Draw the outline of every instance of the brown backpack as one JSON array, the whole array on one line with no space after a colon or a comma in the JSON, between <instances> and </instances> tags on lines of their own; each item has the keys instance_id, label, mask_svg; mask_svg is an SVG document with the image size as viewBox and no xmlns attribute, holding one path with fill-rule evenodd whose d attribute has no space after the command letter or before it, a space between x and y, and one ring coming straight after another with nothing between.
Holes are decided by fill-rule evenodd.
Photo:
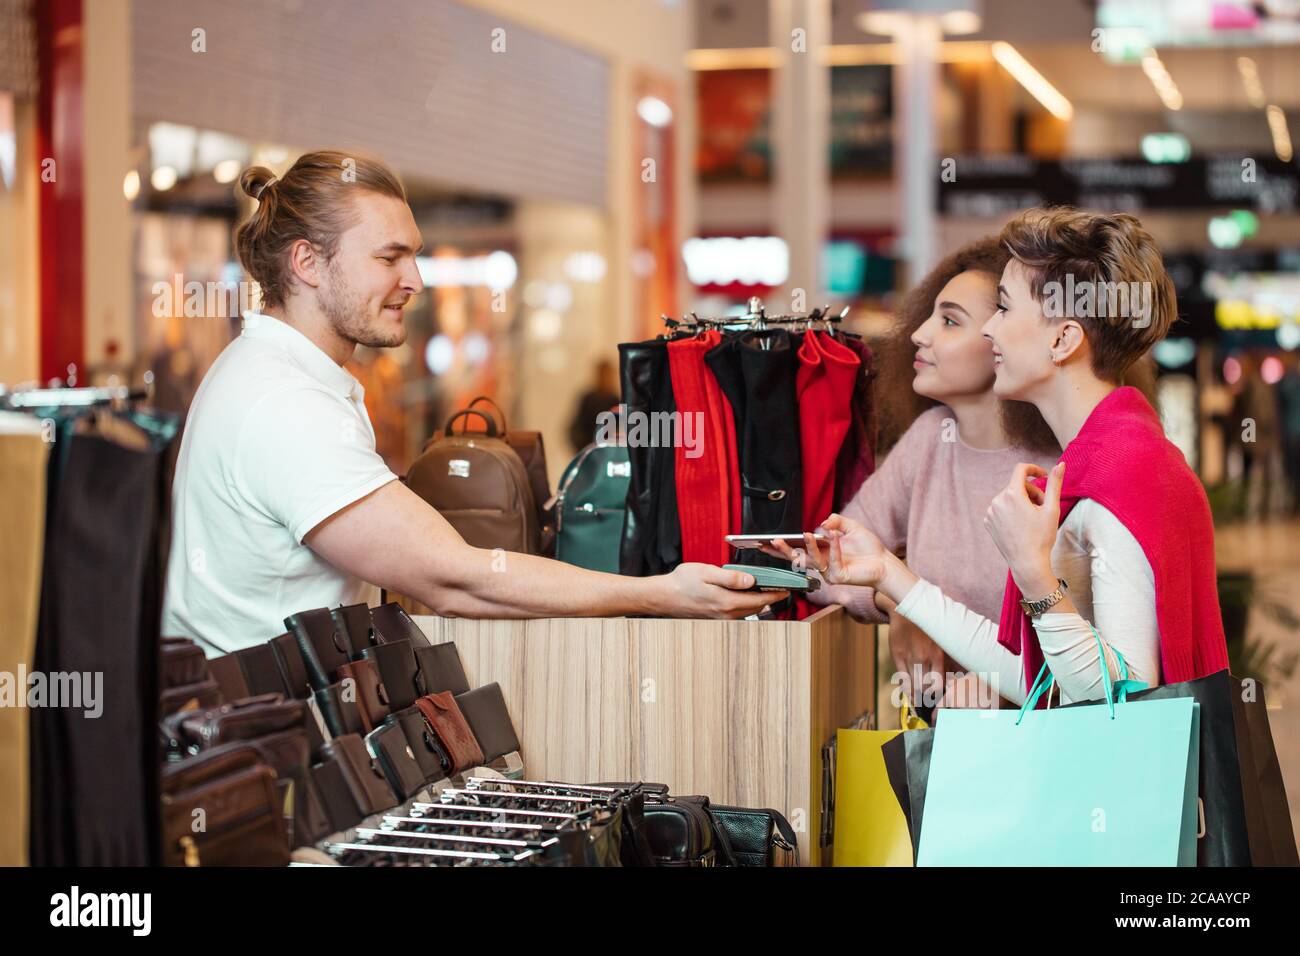
<instances>
[{"instance_id":1,"label":"brown backpack","mask_svg":"<svg viewBox=\"0 0 1300 956\"><path fill-rule=\"evenodd\" d=\"M415 493L439 511L470 545L482 548L536 554L540 546L540 532L530 479L520 458L500 434L494 418L476 409L464 409L451 416L444 431L434 435L407 473L406 483ZM456 420L476 416L484 422L486 431L453 433Z\"/></svg>"},{"instance_id":2,"label":"brown backpack","mask_svg":"<svg viewBox=\"0 0 1300 956\"><path fill-rule=\"evenodd\" d=\"M466 407L472 409L481 403L489 404L495 413L499 433L505 441L519 456L529 480L540 530L540 547L538 553L554 558L556 532L554 526L553 500L551 495L543 436L539 430L509 430L504 412L498 403L486 395L474 398Z\"/></svg>"}]
</instances>

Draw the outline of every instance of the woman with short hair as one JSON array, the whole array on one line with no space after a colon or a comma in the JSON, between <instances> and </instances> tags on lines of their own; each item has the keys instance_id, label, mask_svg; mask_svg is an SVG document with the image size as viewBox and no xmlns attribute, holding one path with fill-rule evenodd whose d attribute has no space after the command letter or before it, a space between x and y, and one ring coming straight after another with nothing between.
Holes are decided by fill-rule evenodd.
<instances>
[{"instance_id":1,"label":"woman with short hair","mask_svg":"<svg viewBox=\"0 0 1300 956\"><path fill-rule=\"evenodd\" d=\"M1217 592L1212 521L1205 491L1177 448L1165 438L1158 415L1139 390L1118 384L1176 320L1176 294L1153 239L1133 216L1034 209L1011 220L1000 236L1011 257L1001 277L997 310L982 332L993 346L996 396L1034 404L1065 451L1052 471L1023 462L989 506L984 524L1010 569L999 618L978 614L912 571L886 549L875 532L848 516L827 519L828 546L807 535L811 561L835 582L873 587L898 603L897 612L919 625L962 665L993 683L1004 697L1022 703L1041 665L1051 669L1065 701L1099 698L1103 693L1102 656L1111 674L1118 674L1116 651L1125 658L1130 678L1150 685L1190 680L1228 667Z\"/></svg>"}]
</instances>

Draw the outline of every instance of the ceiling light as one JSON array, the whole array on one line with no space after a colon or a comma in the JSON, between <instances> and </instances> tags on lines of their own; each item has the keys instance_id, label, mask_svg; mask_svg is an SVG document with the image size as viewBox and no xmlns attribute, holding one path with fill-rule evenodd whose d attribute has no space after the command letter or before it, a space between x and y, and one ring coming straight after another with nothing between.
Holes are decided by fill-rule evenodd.
<instances>
[{"instance_id":1,"label":"ceiling light","mask_svg":"<svg viewBox=\"0 0 1300 956\"><path fill-rule=\"evenodd\" d=\"M1249 57L1241 56L1236 60L1248 100L1253 107L1262 108L1265 104L1265 96L1255 61Z\"/></svg>"},{"instance_id":2,"label":"ceiling light","mask_svg":"<svg viewBox=\"0 0 1300 956\"><path fill-rule=\"evenodd\" d=\"M135 200L139 193L141 183L139 171L135 170L130 170L125 175L123 181L123 193L126 200L130 202Z\"/></svg>"},{"instance_id":3,"label":"ceiling light","mask_svg":"<svg viewBox=\"0 0 1300 956\"><path fill-rule=\"evenodd\" d=\"M158 191L167 191L174 187L178 178L176 169L170 166L160 166L154 170L151 176L150 181L153 188Z\"/></svg>"},{"instance_id":4,"label":"ceiling light","mask_svg":"<svg viewBox=\"0 0 1300 956\"><path fill-rule=\"evenodd\" d=\"M1143 70L1151 81L1164 106L1171 111L1176 111L1181 109L1183 105L1183 97L1168 71L1153 48L1142 59L1141 63Z\"/></svg>"},{"instance_id":5,"label":"ceiling light","mask_svg":"<svg viewBox=\"0 0 1300 956\"><path fill-rule=\"evenodd\" d=\"M239 175L241 165L239 160L235 159L226 159L217 163L213 169L213 175L215 180L219 183L225 184L233 182Z\"/></svg>"},{"instance_id":6,"label":"ceiling light","mask_svg":"<svg viewBox=\"0 0 1300 956\"><path fill-rule=\"evenodd\" d=\"M1070 102L1010 44L1003 41L997 41L991 45L992 55L1022 86L1050 112L1059 119L1067 121L1072 118L1073 108Z\"/></svg>"},{"instance_id":7,"label":"ceiling light","mask_svg":"<svg viewBox=\"0 0 1300 956\"><path fill-rule=\"evenodd\" d=\"M944 33L950 35L962 35L976 33L981 29L981 20L978 14L970 10L954 10L940 15L940 24Z\"/></svg>"},{"instance_id":8,"label":"ceiling light","mask_svg":"<svg viewBox=\"0 0 1300 956\"><path fill-rule=\"evenodd\" d=\"M1275 104L1270 104L1265 110L1273 140L1274 149L1278 159L1284 162L1290 162L1293 157L1293 149L1285 115L1281 107Z\"/></svg>"},{"instance_id":9,"label":"ceiling light","mask_svg":"<svg viewBox=\"0 0 1300 956\"><path fill-rule=\"evenodd\" d=\"M639 100L637 106L638 115L646 122L653 126L662 128L667 126L672 122L673 114L668 104L658 97L646 96Z\"/></svg>"},{"instance_id":10,"label":"ceiling light","mask_svg":"<svg viewBox=\"0 0 1300 956\"><path fill-rule=\"evenodd\" d=\"M859 15L856 20L857 26L865 33L886 36L893 36L903 31L909 22L909 14L899 11L879 11L875 12L866 12Z\"/></svg>"}]
</instances>

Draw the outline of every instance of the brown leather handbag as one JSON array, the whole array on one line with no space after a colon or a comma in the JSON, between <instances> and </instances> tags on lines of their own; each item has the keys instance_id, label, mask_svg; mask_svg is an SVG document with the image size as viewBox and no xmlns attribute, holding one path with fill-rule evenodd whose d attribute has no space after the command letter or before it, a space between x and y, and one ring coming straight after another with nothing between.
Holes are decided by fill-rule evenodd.
<instances>
[{"instance_id":1,"label":"brown leather handbag","mask_svg":"<svg viewBox=\"0 0 1300 956\"><path fill-rule=\"evenodd\" d=\"M440 745L451 761L450 773L457 773L484 763L484 754L451 692L445 691L440 693L426 695L417 699L416 704L433 730Z\"/></svg>"},{"instance_id":2,"label":"brown leather handbag","mask_svg":"<svg viewBox=\"0 0 1300 956\"><path fill-rule=\"evenodd\" d=\"M340 665L338 673L340 682L351 680L360 717L365 734L381 724L390 712L387 694L374 661L365 659Z\"/></svg>"},{"instance_id":3,"label":"brown leather handbag","mask_svg":"<svg viewBox=\"0 0 1300 956\"><path fill-rule=\"evenodd\" d=\"M163 722L173 740L195 752L236 740L251 740L290 730L303 731L307 708L303 701L287 700L281 694L265 694L202 710L193 710L174 715Z\"/></svg>"},{"instance_id":4,"label":"brown leather handbag","mask_svg":"<svg viewBox=\"0 0 1300 956\"><path fill-rule=\"evenodd\" d=\"M247 743L237 742L217 747L180 762L165 765L162 772L162 793L163 863L168 866L287 866L290 853L274 771L261 761L258 751Z\"/></svg>"},{"instance_id":5,"label":"brown leather handbag","mask_svg":"<svg viewBox=\"0 0 1300 956\"><path fill-rule=\"evenodd\" d=\"M164 716L174 714L183 710L203 709L218 706L221 702L220 690L215 680L209 679L192 684L168 688L162 692L160 699L160 714Z\"/></svg>"}]
</instances>

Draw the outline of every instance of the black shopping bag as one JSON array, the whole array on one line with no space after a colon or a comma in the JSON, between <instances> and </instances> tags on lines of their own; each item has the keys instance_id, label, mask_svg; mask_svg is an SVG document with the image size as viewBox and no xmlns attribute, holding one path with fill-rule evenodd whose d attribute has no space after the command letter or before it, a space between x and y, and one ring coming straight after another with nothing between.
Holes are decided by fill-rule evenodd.
<instances>
[{"instance_id":1,"label":"black shopping bag","mask_svg":"<svg viewBox=\"0 0 1300 956\"><path fill-rule=\"evenodd\" d=\"M889 781L906 819L913 847L913 860L917 857L934 734L933 727L909 731L899 734L882 745L882 753Z\"/></svg>"},{"instance_id":2,"label":"black shopping bag","mask_svg":"<svg viewBox=\"0 0 1300 956\"><path fill-rule=\"evenodd\" d=\"M1199 793L1203 825L1198 835L1198 867L1296 865L1296 848L1284 787L1265 709L1262 685L1258 681L1238 679L1225 670L1197 679L1129 693L1128 700L1193 697L1200 705L1200 746ZM1079 701L1065 706L1096 706L1098 701Z\"/></svg>"},{"instance_id":3,"label":"black shopping bag","mask_svg":"<svg viewBox=\"0 0 1300 956\"><path fill-rule=\"evenodd\" d=\"M1238 732L1243 794L1252 866L1293 866L1300 865L1292 822L1279 763L1269 724L1263 688L1258 682L1239 681L1241 692L1234 697L1234 715Z\"/></svg>"}]
</instances>

